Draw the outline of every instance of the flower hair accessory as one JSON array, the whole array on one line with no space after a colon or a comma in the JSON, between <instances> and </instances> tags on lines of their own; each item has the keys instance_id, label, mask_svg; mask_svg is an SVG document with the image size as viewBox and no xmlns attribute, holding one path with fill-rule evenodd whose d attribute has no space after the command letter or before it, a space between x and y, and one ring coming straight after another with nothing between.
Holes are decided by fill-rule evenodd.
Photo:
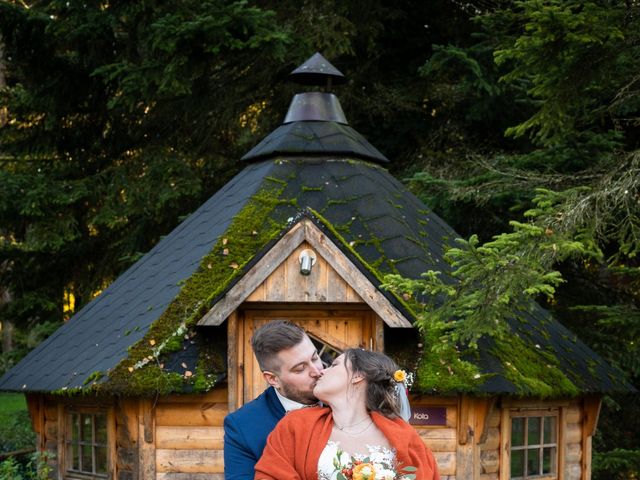
<instances>
[{"instance_id":1,"label":"flower hair accessory","mask_svg":"<svg viewBox=\"0 0 640 480\"><path fill-rule=\"evenodd\" d=\"M399 369L394 372L393 377L396 382L405 382L407 378L407 374L404 370L400 369Z\"/></svg>"},{"instance_id":2,"label":"flower hair accessory","mask_svg":"<svg viewBox=\"0 0 640 480\"><path fill-rule=\"evenodd\" d=\"M407 421L411 420L411 411L408 396L408 390L411 386L413 382L413 374L411 373L407 374L406 370L398 369L393 374L393 379L395 382L394 387L396 400L397 400L400 413L400 417Z\"/></svg>"}]
</instances>

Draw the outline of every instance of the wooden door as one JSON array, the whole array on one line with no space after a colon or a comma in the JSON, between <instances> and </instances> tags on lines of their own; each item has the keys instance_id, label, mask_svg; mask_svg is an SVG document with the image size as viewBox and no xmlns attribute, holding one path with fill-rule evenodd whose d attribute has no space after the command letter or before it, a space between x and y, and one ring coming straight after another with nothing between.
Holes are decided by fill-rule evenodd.
<instances>
[{"instance_id":1,"label":"wooden door","mask_svg":"<svg viewBox=\"0 0 640 480\"><path fill-rule=\"evenodd\" d=\"M238 311L237 326L238 363L236 393L237 407L257 397L267 386L251 348L250 339L256 329L271 320L282 319L291 321L304 328L316 345L324 344L330 349L340 352L349 347L359 347L382 350L382 320L368 308L331 307L323 308L276 309L272 308L264 309L247 307Z\"/></svg>"}]
</instances>

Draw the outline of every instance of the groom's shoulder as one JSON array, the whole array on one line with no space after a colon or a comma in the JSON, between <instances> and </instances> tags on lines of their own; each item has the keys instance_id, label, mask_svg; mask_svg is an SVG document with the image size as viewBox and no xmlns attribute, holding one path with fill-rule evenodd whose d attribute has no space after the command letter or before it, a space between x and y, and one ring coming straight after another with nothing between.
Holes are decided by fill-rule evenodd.
<instances>
[{"instance_id":1,"label":"groom's shoulder","mask_svg":"<svg viewBox=\"0 0 640 480\"><path fill-rule=\"evenodd\" d=\"M255 421L264 417L273 415L273 409L271 404L274 400L270 396L275 394L269 390L273 387L269 387L257 397L251 401L245 404L240 408L227 416L228 419L232 419L237 422Z\"/></svg>"}]
</instances>

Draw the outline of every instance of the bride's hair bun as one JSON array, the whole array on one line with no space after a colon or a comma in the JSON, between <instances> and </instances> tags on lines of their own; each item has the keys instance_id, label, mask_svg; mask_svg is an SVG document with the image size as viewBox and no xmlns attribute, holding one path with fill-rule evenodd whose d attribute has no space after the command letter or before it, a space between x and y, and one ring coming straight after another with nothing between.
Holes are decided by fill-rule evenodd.
<instances>
[{"instance_id":1,"label":"bride's hair bun","mask_svg":"<svg viewBox=\"0 0 640 480\"><path fill-rule=\"evenodd\" d=\"M382 353L366 350L359 348L347 349L344 353L347 360L347 366L353 374L357 373L363 375L367 383L366 402L368 410L378 412L388 417L393 418L399 416L400 409L395 391L395 386L397 382L394 379L394 373L398 368L394 361Z\"/></svg>"}]
</instances>

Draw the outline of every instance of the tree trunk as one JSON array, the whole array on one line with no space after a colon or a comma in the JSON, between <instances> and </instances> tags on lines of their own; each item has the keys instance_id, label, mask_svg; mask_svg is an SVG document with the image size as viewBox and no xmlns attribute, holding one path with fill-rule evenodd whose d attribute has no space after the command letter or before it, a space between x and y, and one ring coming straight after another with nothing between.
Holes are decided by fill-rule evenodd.
<instances>
[{"instance_id":1,"label":"tree trunk","mask_svg":"<svg viewBox=\"0 0 640 480\"><path fill-rule=\"evenodd\" d=\"M13 350L13 323L8 318L4 317L0 319L0 329L2 336L2 352L7 353ZM6 286L0 285L0 314L2 313L3 307L11 301L11 294ZM8 269L8 262L6 261L0 264L0 279L3 278L4 274Z\"/></svg>"}]
</instances>

